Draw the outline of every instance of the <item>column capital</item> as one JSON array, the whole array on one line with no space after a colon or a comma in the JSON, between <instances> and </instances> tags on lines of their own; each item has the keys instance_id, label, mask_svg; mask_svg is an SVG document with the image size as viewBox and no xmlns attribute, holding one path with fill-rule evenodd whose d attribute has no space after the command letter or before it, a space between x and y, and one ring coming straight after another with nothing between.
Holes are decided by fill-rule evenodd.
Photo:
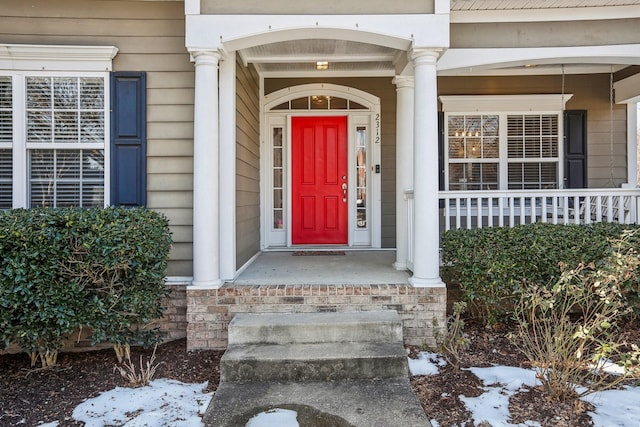
<instances>
[{"instance_id":1,"label":"column capital","mask_svg":"<svg viewBox=\"0 0 640 427\"><path fill-rule=\"evenodd\" d=\"M413 47L409 52L409 56L412 61L416 64L418 63L423 64L427 63L435 64L442 53L444 49L438 48L417 48Z\"/></svg>"},{"instance_id":2,"label":"column capital","mask_svg":"<svg viewBox=\"0 0 640 427\"><path fill-rule=\"evenodd\" d=\"M194 61L196 66L201 65L217 65L222 57L222 55L220 51L216 49L194 49L188 48L189 52L191 56L192 61Z\"/></svg>"},{"instance_id":3,"label":"column capital","mask_svg":"<svg viewBox=\"0 0 640 427\"><path fill-rule=\"evenodd\" d=\"M396 85L397 89L406 88L414 88L415 84L414 77L412 76L395 76L392 81L392 83Z\"/></svg>"}]
</instances>

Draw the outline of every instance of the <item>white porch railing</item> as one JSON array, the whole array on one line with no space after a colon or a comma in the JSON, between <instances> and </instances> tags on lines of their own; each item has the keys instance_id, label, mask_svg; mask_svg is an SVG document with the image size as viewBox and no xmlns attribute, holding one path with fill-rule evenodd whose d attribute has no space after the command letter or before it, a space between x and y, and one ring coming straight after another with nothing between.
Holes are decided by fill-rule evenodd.
<instances>
[{"instance_id":1,"label":"white porch railing","mask_svg":"<svg viewBox=\"0 0 640 427\"><path fill-rule=\"evenodd\" d=\"M640 210L640 189L626 189L611 188L605 189L535 190L507 191L439 191L440 207L440 231L461 228L467 228L505 226L512 227L516 225L540 222L559 224L586 224L600 222L638 223ZM412 268L413 264L414 214L413 191L406 191L408 239L408 265Z\"/></svg>"},{"instance_id":2,"label":"white porch railing","mask_svg":"<svg viewBox=\"0 0 640 427\"><path fill-rule=\"evenodd\" d=\"M520 224L543 222L558 224L586 224L598 222L638 223L640 189L624 189L612 188L608 189L537 190L505 191L456 191L440 192L441 214L443 218L442 230L483 227L506 226L510 227Z\"/></svg>"}]
</instances>

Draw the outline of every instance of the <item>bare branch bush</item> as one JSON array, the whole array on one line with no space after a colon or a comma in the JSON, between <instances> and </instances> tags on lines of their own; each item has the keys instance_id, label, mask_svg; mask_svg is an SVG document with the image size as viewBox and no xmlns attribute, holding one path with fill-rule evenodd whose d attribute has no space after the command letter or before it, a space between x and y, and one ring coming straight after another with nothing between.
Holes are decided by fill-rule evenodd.
<instances>
[{"instance_id":1,"label":"bare branch bush","mask_svg":"<svg viewBox=\"0 0 640 427\"><path fill-rule=\"evenodd\" d=\"M139 365L139 369L131 360L130 353L125 354L122 364L114 366L114 371L117 371L123 378L127 380L132 387L140 387L148 385L153 379L158 368L164 362L155 363L157 346L155 344L153 352L149 359L144 364L142 355L140 356Z\"/></svg>"},{"instance_id":2,"label":"bare branch bush","mask_svg":"<svg viewBox=\"0 0 640 427\"><path fill-rule=\"evenodd\" d=\"M566 270L562 264L562 275L551 287L534 286L523 292L513 311L518 330L510 337L512 341L532 363L536 369L544 390L552 399L560 401L615 387L632 375L637 374L638 348L629 346L619 338L618 325L632 310L620 288L633 276L640 265L640 259L634 249L622 251L618 248L599 268L593 264L582 264L571 270ZM614 360L624 368L624 373L618 376L607 374L603 368L605 360Z\"/></svg>"},{"instance_id":3,"label":"bare branch bush","mask_svg":"<svg viewBox=\"0 0 640 427\"><path fill-rule=\"evenodd\" d=\"M447 322L443 330L439 326L437 319L434 316L433 323L434 335L438 351L453 368L457 373L460 369L462 353L469 347L469 339L464 330L465 323L461 316L467 311L467 302L459 301L453 304L453 314L447 318Z\"/></svg>"}]
</instances>

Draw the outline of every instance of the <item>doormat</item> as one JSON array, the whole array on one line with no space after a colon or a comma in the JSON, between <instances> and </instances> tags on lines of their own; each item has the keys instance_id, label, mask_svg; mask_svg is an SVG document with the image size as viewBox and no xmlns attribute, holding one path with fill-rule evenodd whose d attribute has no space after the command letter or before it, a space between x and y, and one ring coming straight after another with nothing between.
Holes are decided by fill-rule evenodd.
<instances>
[{"instance_id":1,"label":"doormat","mask_svg":"<svg viewBox=\"0 0 640 427\"><path fill-rule=\"evenodd\" d=\"M345 255L345 251L294 251L291 256L336 256Z\"/></svg>"}]
</instances>

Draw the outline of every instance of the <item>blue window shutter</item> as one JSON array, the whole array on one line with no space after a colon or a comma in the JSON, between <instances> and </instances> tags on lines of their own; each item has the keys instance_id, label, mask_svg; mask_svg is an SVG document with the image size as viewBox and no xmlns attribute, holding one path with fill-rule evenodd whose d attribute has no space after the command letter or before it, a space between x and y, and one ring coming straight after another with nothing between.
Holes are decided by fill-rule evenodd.
<instances>
[{"instance_id":1,"label":"blue window shutter","mask_svg":"<svg viewBox=\"0 0 640 427\"><path fill-rule=\"evenodd\" d=\"M146 72L111 72L111 132L110 153L111 181L110 185L112 206L146 206Z\"/></svg>"},{"instance_id":2,"label":"blue window shutter","mask_svg":"<svg viewBox=\"0 0 640 427\"><path fill-rule=\"evenodd\" d=\"M587 188L587 110L568 110L564 112L564 178L564 188Z\"/></svg>"}]
</instances>

